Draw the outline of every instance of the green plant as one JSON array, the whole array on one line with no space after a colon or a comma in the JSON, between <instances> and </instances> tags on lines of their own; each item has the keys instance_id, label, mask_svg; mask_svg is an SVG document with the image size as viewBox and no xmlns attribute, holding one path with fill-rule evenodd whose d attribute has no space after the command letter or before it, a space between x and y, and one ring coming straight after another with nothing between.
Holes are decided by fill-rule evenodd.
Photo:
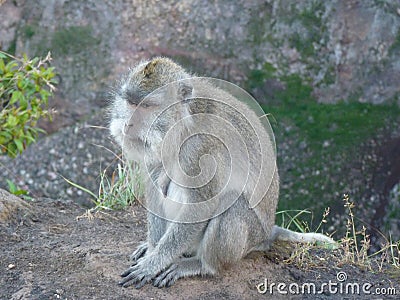
<instances>
[{"instance_id":1,"label":"green plant","mask_svg":"<svg viewBox=\"0 0 400 300\"><path fill-rule=\"evenodd\" d=\"M8 155L13 158L25 150L28 145L36 141L38 134L45 131L37 127L38 120L45 117L52 118L48 109L48 100L55 90L54 74L54 68L48 66L51 60L50 52L44 59L36 58L30 59L25 55L20 59L1 51L0 53L0 152Z\"/></svg>"},{"instance_id":2,"label":"green plant","mask_svg":"<svg viewBox=\"0 0 400 300\"><path fill-rule=\"evenodd\" d=\"M280 226L289 229L303 233L311 232L319 232L321 229L323 224L327 224L327 218L330 212L330 208L326 208L323 214L322 219L316 228L314 230L314 227L311 229L313 219L312 212L307 210L287 210L277 211L276 214L277 218L276 222L280 224ZM331 248L329 244L321 243L330 248Z\"/></svg>"},{"instance_id":3,"label":"green plant","mask_svg":"<svg viewBox=\"0 0 400 300\"><path fill-rule=\"evenodd\" d=\"M22 189L18 187L15 183L8 179L6 179L6 180L8 187L8 191L12 194L18 196L24 196L22 197L29 200L33 199L27 194L29 194L27 190Z\"/></svg>"},{"instance_id":4,"label":"green plant","mask_svg":"<svg viewBox=\"0 0 400 300\"><path fill-rule=\"evenodd\" d=\"M265 62L262 68L260 69L251 70L249 74L248 83L248 87L251 89L256 88L262 86L267 79L271 79L276 78L275 74L277 70L276 69L271 63Z\"/></svg>"},{"instance_id":5,"label":"green plant","mask_svg":"<svg viewBox=\"0 0 400 300\"><path fill-rule=\"evenodd\" d=\"M117 169L112 174L110 179L106 174L107 169L101 172L99 189L97 193L92 191L65 178L63 179L76 188L90 195L95 206L91 211L95 211L107 209L122 209L132 204L134 200L143 196L143 186L138 167L134 167L127 164L126 165L118 164Z\"/></svg>"},{"instance_id":6,"label":"green plant","mask_svg":"<svg viewBox=\"0 0 400 300\"><path fill-rule=\"evenodd\" d=\"M35 34L36 30L37 27L33 25L27 24L29 25L25 25L22 29L22 32L25 38L30 39L28 38L32 38Z\"/></svg>"},{"instance_id":7,"label":"green plant","mask_svg":"<svg viewBox=\"0 0 400 300\"><path fill-rule=\"evenodd\" d=\"M52 52L59 56L71 55L75 55L89 48L93 47L99 43L99 40L93 36L92 28L89 26L73 26L69 27L63 28L54 32L51 41L51 46Z\"/></svg>"},{"instance_id":8,"label":"green plant","mask_svg":"<svg viewBox=\"0 0 400 300\"><path fill-rule=\"evenodd\" d=\"M284 210L276 212L277 219L277 223L278 223L282 224L279 226L290 229L293 225L293 230L297 230L303 233L309 231L309 226L306 221L305 223L302 219L301 221L299 217L305 214L312 214L310 211L306 210ZM293 217L292 213L296 213Z\"/></svg>"}]
</instances>

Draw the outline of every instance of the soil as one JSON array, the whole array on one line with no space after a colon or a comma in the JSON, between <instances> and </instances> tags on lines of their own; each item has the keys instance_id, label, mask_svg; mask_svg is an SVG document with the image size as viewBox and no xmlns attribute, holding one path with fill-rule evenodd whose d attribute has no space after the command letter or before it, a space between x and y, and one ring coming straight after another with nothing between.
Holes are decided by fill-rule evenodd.
<instances>
[{"instance_id":1,"label":"soil","mask_svg":"<svg viewBox=\"0 0 400 300\"><path fill-rule=\"evenodd\" d=\"M123 211L99 212L93 215L88 213L85 209L71 201L59 201L41 198L19 207L7 221L0 221L0 293L0 299L245 299L288 298L274 288L272 296L269 289L264 295L258 291L257 285L261 292L266 285L259 285L268 281L268 285L282 283L291 284L300 286L305 283L314 283L318 288L323 283L333 282L339 285L338 276L339 272L344 272L348 279L342 283L355 283L361 286L366 283L372 283L370 291L374 292L378 288L384 289L393 288L400 294L400 277L391 277L389 273L371 273L349 265L338 267L333 265L328 257L333 254L332 250L320 250L314 253L316 261L320 261L314 267L298 268L283 262L285 255L274 246L269 253L256 253L232 266L229 266L216 277L198 277L181 279L170 288L158 289L149 284L138 290L119 286L120 275L129 265L128 256L141 241L145 239L146 231L145 217L146 212L140 205L134 205ZM296 295L291 298L334 299L352 298L381 299L379 295L371 296L363 293L355 295L325 290L324 293L316 295L310 294ZM397 296L385 296L386 300ZM292 249L294 245L285 245Z\"/></svg>"}]
</instances>

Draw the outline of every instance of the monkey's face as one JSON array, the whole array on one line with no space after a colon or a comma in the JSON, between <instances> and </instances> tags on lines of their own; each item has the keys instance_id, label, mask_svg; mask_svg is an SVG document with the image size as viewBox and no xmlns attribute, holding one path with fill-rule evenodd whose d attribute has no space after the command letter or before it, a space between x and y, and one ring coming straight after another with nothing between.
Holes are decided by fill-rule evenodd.
<instances>
[{"instance_id":1,"label":"monkey's face","mask_svg":"<svg viewBox=\"0 0 400 300\"><path fill-rule=\"evenodd\" d=\"M134 103L126 98L124 97L116 96L112 112L112 119L110 125L110 129L111 133L122 148L123 152L127 159L141 162L143 159L144 154L149 151L154 152L158 151L153 147L157 145L162 133L159 127L155 126L154 122L160 110L160 104L155 102L151 103Z\"/></svg>"},{"instance_id":2,"label":"monkey's face","mask_svg":"<svg viewBox=\"0 0 400 300\"><path fill-rule=\"evenodd\" d=\"M111 117L110 130L116 141L120 144L127 159L141 162L144 158L145 153L155 159L160 157L160 148L163 137L171 124L175 123L176 117L179 109L179 105L170 109L165 109L178 99L176 84L166 89L160 87L176 79L189 76L180 67L175 64L171 66L172 62L168 59L156 59L149 62L140 64L131 70L129 74L122 80L120 85L115 92L111 112ZM174 69L174 76L170 76L166 70Z\"/></svg>"}]
</instances>

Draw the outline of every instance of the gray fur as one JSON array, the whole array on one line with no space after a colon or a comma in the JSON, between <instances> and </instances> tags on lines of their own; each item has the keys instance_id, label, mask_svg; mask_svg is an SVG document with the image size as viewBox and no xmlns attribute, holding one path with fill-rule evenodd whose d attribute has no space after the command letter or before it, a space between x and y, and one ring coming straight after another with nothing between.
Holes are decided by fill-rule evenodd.
<instances>
[{"instance_id":1,"label":"gray fur","mask_svg":"<svg viewBox=\"0 0 400 300\"><path fill-rule=\"evenodd\" d=\"M116 141L122 146L125 157L129 160L141 161L146 153L149 159L146 166L150 172L150 178L146 185L146 206L150 208L148 215L148 234L147 241L141 244L131 256L133 265L122 274L123 278L120 284L126 287L134 284L137 289L150 282L159 287L171 286L177 279L188 276L204 275L216 275L224 265L234 263L255 250L267 250L275 240L283 240L299 242L312 242L316 241L333 242L331 239L321 234L312 233L302 234L275 226L275 214L279 193L279 177L270 138L262 126L257 116L244 104L238 104L234 97L202 80L191 81L189 86L184 82L166 94L155 96L149 106L144 107L136 119L130 119L132 112L144 97L158 88L173 81L188 78L192 75L168 58L156 58L150 61L138 64L121 82L115 93L111 110L110 130ZM213 196L216 192L216 188L225 178L227 169L223 167L216 169L214 178L206 185L193 189L185 189L170 180L170 174L165 173L161 160L160 144L169 126L183 117L202 113L209 113L233 120L240 135L248 137L244 142L249 150L249 157L236 157L234 162L239 178L244 176L248 160L250 171L245 188L238 193L234 186L219 198L219 202L208 207L211 213L218 212L221 207L228 208L213 218L193 223L168 221L151 212L164 212L170 209L166 203L168 197L179 198L182 203L196 204ZM210 137L199 136L192 139L190 144L182 148L179 163L187 174L193 176L207 169L200 169L199 164L200 159L211 151L219 163L229 158L223 147ZM156 123L150 132L143 132L154 115L153 107L158 107L172 103L175 100L184 100ZM250 119L251 124L227 106L195 100L199 92L204 95L234 104ZM206 129L213 130L216 124L200 118L196 123L185 123L179 134L184 135L201 125ZM197 212L183 206L172 210L178 220L182 217L196 217ZM258 181L259 176L268 170L275 170L269 182ZM262 150L266 153L268 160L266 170L258 165ZM167 168L175 171L177 162L171 154ZM250 197L260 197L261 201L253 208L249 208ZM178 172L173 174L184 181L188 180ZM230 206L230 199L238 199ZM173 142L170 151L166 154L173 153Z\"/></svg>"}]
</instances>

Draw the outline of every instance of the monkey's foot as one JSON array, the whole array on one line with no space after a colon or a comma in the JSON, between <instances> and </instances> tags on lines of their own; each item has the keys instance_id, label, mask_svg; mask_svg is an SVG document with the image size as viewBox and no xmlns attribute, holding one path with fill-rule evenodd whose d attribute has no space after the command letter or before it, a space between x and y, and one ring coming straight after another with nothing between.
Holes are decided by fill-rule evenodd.
<instances>
[{"instance_id":1,"label":"monkey's foot","mask_svg":"<svg viewBox=\"0 0 400 300\"><path fill-rule=\"evenodd\" d=\"M215 273L213 269L206 270L202 268L202 264L200 260L191 256L190 258L183 258L177 262L173 264L165 270L160 273L153 281L153 285L160 288L163 287L169 287L172 285L180 278L199 275L214 275Z\"/></svg>"},{"instance_id":2,"label":"monkey's foot","mask_svg":"<svg viewBox=\"0 0 400 300\"><path fill-rule=\"evenodd\" d=\"M153 256L141 257L135 264L134 264L124 272L120 275L124 278L118 283L124 287L128 287L134 284L136 289L140 289L142 287L147 283L151 282L153 278L155 278L161 271L160 267L161 263L156 259L155 260Z\"/></svg>"},{"instance_id":3,"label":"monkey's foot","mask_svg":"<svg viewBox=\"0 0 400 300\"><path fill-rule=\"evenodd\" d=\"M143 243L139 245L137 249L131 254L130 259L131 260L135 263L136 262L142 257L143 257L148 249L148 245L147 242L143 242Z\"/></svg>"}]
</instances>

